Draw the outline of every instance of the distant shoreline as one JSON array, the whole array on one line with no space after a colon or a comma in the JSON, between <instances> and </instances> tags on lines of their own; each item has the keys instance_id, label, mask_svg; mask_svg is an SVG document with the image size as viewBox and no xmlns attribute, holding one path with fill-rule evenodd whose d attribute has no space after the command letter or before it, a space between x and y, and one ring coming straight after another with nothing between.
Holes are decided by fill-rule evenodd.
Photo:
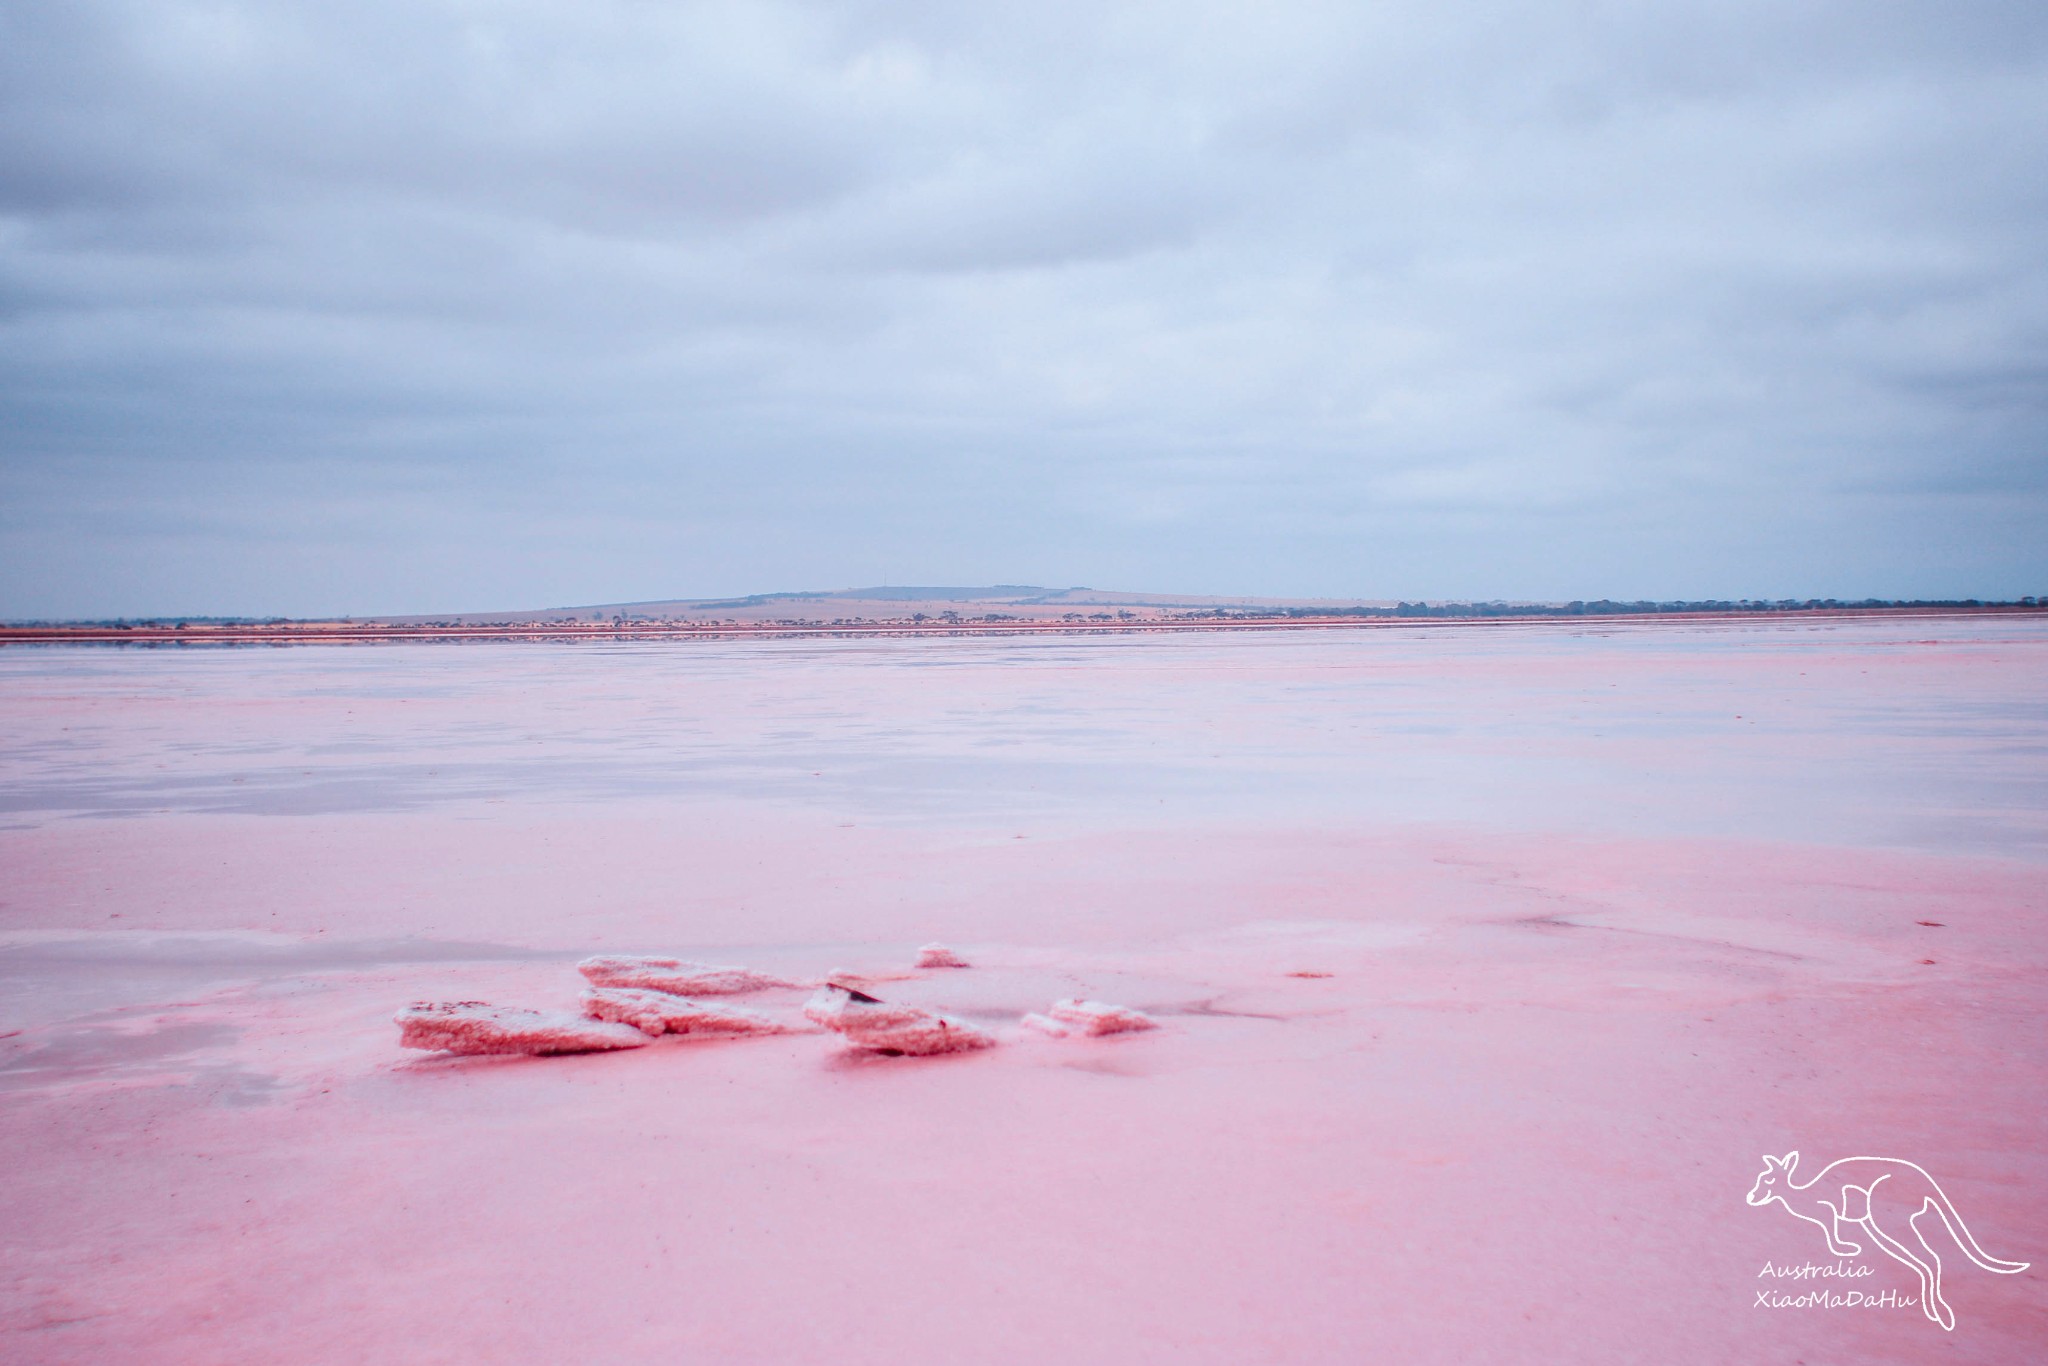
<instances>
[{"instance_id":1,"label":"distant shoreline","mask_svg":"<svg viewBox=\"0 0 2048 1366\"><path fill-rule=\"evenodd\" d=\"M69 643L130 645L351 644L509 640L550 641L845 637L849 638L1162 634L1250 631L1359 630L1424 627L1571 626L1743 621L1825 621L1881 618L2048 617L2048 605L1994 604L1974 606L1910 606L1583 613L1503 612L1480 615L1402 615L1394 613L1326 615L1268 614L1129 616L1110 621L988 619L925 620L715 622L677 621L599 622L533 622L484 625L400 625L377 622L298 621L250 624L0 625L0 645Z\"/></svg>"}]
</instances>

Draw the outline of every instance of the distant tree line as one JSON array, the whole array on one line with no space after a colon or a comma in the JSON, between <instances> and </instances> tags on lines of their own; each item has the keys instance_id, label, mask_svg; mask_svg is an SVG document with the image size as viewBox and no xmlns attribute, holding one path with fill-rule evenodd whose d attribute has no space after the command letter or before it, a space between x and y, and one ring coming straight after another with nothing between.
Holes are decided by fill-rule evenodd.
<instances>
[{"instance_id":1,"label":"distant tree line","mask_svg":"<svg viewBox=\"0 0 2048 1366\"><path fill-rule=\"evenodd\" d=\"M1985 601L1976 599L1906 600L1863 599L1699 600L1572 601L1564 604L1533 604L1500 602L1401 602L1394 606L1305 607L1220 609L1196 615L1219 619L1245 617L1304 618L1352 617L1371 618L1446 618L1569 617L1614 615L1892 609L2039 608L2044 604L2037 597L2028 596L2013 600Z\"/></svg>"}]
</instances>

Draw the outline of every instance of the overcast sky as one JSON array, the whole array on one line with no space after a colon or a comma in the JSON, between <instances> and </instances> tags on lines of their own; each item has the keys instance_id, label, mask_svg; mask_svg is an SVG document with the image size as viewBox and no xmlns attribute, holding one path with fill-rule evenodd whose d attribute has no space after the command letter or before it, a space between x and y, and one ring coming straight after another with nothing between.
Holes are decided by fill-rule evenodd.
<instances>
[{"instance_id":1,"label":"overcast sky","mask_svg":"<svg viewBox=\"0 0 2048 1366\"><path fill-rule=\"evenodd\" d=\"M779 4L13 0L0 8L0 616L389 612L522 607L854 585L1015 583L1377 599L2048 594L2048 4L1729 1L1665 4Z\"/></svg>"}]
</instances>

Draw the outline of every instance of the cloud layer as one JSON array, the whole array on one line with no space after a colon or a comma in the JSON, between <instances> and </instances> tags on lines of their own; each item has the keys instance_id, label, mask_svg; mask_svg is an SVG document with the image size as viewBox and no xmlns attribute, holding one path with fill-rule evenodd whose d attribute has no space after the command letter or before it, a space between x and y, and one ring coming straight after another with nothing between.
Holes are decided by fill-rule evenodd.
<instances>
[{"instance_id":1,"label":"cloud layer","mask_svg":"<svg viewBox=\"0 0 2048 1366\"><path fill-rule=\"evenodd\" d=\"M1391 5L407 3L32 3L0 9L0 615L458 610L890 582L1020 582L1333 596L2004 595L2048 591L2048 13L2038 4Z\"/></svg>"}]
</instances>

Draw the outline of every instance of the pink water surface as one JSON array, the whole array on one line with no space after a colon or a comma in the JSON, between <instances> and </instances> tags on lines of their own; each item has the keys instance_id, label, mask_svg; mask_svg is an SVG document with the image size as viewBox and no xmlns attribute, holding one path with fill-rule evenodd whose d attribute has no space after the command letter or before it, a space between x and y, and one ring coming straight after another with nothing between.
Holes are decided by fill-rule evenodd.
<instances>
[{"instance_id":1,"label":"pink water surface","mask_svg":"<svg viewBox=\"0 0 2048 1366\"><path fill-rule=\"evenodd\" d=\"M1148 638L0 651L0 1360L44 1362L2036 1362L2048 1358L2044 1273L1992 1275L1950 1258L1951 1334L1909 1310L1756 1308L1765 1263L1832 1263L1818 1228L1743 1201L1765 1153L1903 1156L1934 1172L1992 1255L2036 1263L2047 1249L2048 628L2001 618ZM998 1048L928 1059L861 1057L824 1034L678 1042L592 1057L447 1059L401 1051L391 1012L416 998L573 1010L591 953L661 953L809 979L839 967L999 1034ZM1116 1038L1050 1039L1015 1022L1070 996L1141 1008L1164 1027ZM1917 1290L1905 1268L1870 1251L1858 1289ZM913 972L917 946L936 939L976 966ZM800 1021L797 988L745 1002Z\"/></svg>"}]
</instances>

